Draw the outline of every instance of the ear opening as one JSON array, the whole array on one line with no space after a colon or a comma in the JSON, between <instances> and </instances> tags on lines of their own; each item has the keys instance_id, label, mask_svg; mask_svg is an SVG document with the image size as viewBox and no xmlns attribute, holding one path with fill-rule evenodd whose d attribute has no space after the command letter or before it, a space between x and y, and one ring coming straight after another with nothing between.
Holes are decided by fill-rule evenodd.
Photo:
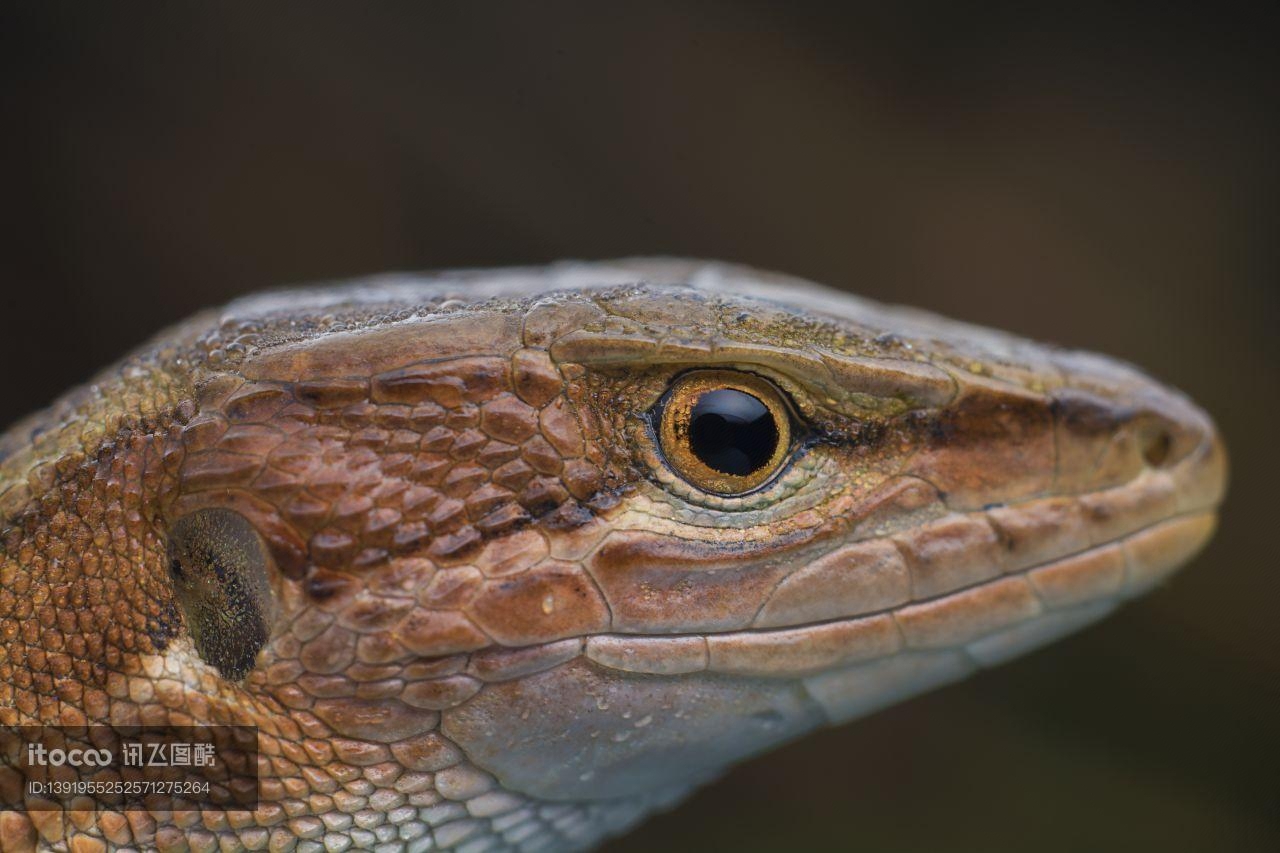
<instances>
[{"instance_id":1,"label":"ear opening","mask_svg":"<svg viewBox=\"0 0 1280 853\"><path fill-rule=\"evenodd\" d=\"M248 520L232 510L221 508L200 509L180 518L169 531L168 560L175 597L199 656L229 680L241 680L253 669L259 652L267 643L277 611L269 576L271 559L265 544Z\"/></svg>"}]
</instances>

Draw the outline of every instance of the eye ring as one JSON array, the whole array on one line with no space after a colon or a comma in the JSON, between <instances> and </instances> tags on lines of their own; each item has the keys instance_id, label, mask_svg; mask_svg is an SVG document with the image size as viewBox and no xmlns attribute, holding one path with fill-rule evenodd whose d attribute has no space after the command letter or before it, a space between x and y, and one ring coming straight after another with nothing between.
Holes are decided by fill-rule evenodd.
<instances>
[{"instance_id":1,"label":"eye ring","mask_svg":"<svg viewBox=\"0 0 1280 853\"><path fill-rule=\"evenodd\" d=\"M697 370L683 374L675 380L655 407L658 443L666 463L680 477L703 492L735 497L755 490L770 481L784 466L793 448L794 420L787 398L773 383L755 374L732 370Z\"/></svg>"}]
</instances>

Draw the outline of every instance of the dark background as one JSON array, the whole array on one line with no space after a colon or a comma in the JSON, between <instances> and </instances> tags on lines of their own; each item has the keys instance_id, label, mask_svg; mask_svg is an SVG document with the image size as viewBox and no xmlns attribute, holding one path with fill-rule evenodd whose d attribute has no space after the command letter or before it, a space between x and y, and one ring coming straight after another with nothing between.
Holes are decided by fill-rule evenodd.
<instances>
[{"instance_id":1,"label":"dark background","mask_svg":"<svg viewBox=\"0 0 1280 853\"><path fill-rule=\"evenodd\" d=\"M612 852L658 850L1280 850L1276 520L1277 345L1277 33L1257 18L1214 7L1213 18L1088 12L1064 3L1051 16L994 4L886 4L892 11L782 5L295 5L272 4L6 6L0 17L3 185L0 191L0 422L9 423L188 312L265 286L378 271L662 253L717 257L783 270L858 292L1129 359L1189 392L1219 418L1234 459L1233 483L1218 538L1184 575L1099 627L1006 667L753 761L611 847Z\"/></svg>"}]
</instances>

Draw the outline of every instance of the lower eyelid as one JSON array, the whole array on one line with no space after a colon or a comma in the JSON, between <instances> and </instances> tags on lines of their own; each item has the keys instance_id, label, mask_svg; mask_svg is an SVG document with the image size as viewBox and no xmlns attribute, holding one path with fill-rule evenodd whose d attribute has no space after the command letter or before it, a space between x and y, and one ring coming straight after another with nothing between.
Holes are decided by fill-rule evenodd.
<instances>
[{"instance_id":1,"label":"lower eyelid","mask_svg":"<svg viewBox=\"0 0 1280 853\"><path fill-rule=\"evenodd\" d=\"M657 447L656 436L646 428L646 435L640 439L646 447L640 459L649 473L649 479L666 495L684 504L698 509L734 513L756 511L776 506L808 485L817 473L810 465L810 443L795 443L786 460L775 474L758 488L742 495L728 496L706 492L696 488L669 468Z\"/></svg>"}]
</instances>

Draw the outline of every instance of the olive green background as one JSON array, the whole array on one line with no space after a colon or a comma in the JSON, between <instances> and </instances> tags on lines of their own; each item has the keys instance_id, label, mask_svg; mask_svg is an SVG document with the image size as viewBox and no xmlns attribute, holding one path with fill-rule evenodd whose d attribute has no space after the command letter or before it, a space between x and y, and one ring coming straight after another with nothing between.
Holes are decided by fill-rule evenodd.
<instances>
[{"instance_id":1,"label":"olive green background","mask_svg":"<svg viewBox=\"0 0 1280 853\"><path fill-rule=\"evenodd\" d=\"M361 4L39 4L0 11L0 313L0 422L9 423L186 313L265 286L379 271L659 253L719 257L794 273L853 291L1128 359L1186 390L1219 418L1234 460L1233 483L1218 537L1190 568L1154 594L1080 636L964 683L747 763L685 804L610 846L609 850L1182 851L1280 849L1276 517L1277 343L1277 33L1257 17L1215 7L1211 18L1059 8L1050 15L999 4L833 6L696 4Z\"/></svg>"}]
</instances>

